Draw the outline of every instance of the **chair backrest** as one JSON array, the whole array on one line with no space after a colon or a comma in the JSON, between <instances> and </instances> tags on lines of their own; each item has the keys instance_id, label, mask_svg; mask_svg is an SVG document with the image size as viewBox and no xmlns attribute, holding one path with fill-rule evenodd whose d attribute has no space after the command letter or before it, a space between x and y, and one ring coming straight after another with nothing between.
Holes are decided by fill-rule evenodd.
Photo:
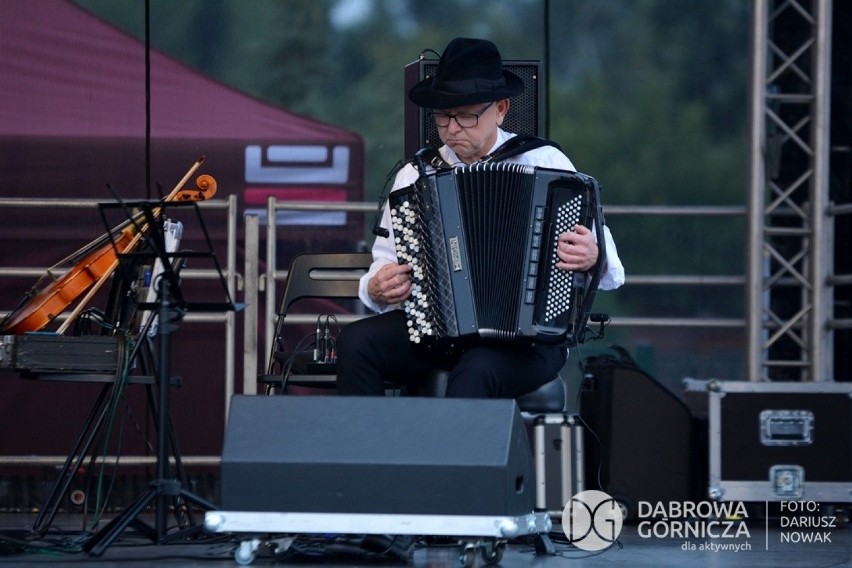
<instances>
[{"instance_id":1,"label":"chair backrest","mask_svg":"<svg viewBox=\"0 0 852 568\"><path fill-rule=\"evenodd\" d=\"M274 378L273 384L281 381L277 367L298 354L284 351L285 320L293 304L302 299L335 300L358 300L359 279L368 269L372 261L372 253L304 253L295 257L291 262L278 309L276 327L274 333L275 339L268 361L266 375L260 375L260 380L267 382L267 389L272 384L267 379ZM334 386L333 380L319 386ZM298 351L299 343L294 347Z\"/></svg>"},{"instance_id":2,"label":"chair backrest","mask_svg":"<svg viewBox=\"0 0 852 568\"><path fill-rule=\"evenodd\" d=\"M279 317L285 315L293 303L304 298L358 298L359 277L366 272L372 261L372 253L305 253L295 257L291 263L278 312Z\"/></svg>"}]
</instances>

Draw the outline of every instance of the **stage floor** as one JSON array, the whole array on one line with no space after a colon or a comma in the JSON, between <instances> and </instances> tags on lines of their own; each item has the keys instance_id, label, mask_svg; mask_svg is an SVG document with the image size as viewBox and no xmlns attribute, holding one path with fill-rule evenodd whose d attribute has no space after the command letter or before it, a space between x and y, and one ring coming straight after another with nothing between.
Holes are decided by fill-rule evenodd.
<instances>
[{"instance_id":1,"label":"stage floor","mask_svg":"<svg viewBox=\"0 0 852 568\"><path fill-rule=\"evenodd\" d=\"M813 528L784 527L756 519L747 524L747 534L741 528L736 536L723 536L715 530L705 538L682 538L671 525L625 525L616 544L601 552L588 552L567 544L558 525L552 534L553 554L537 554L532 542L510 541L499 565L508 568L531 566L536 568L573 567L583 568L604 567L656 568L667 566L711 567L790 568L840 567L852 565L852 531L838 522L835 527ZM201 533L191 540L156 546L129 527L97 558L83 552L68 552L79 539L83 524L82 518L62 514L55 519L47 536L21 551L14 542L26 534L34 521L34 517L26 514L2 514L0 518L0 565L18 566L47 565L108 567L211 566L239 566L234 557L235 542L247 535L217 535ZM429 546L417 546L408 566L435 568L459 566L460 548L449 541L434 538ZM379 562L351 556L335 557L325 556L277 559L270 555L258 554L251 566L315 566L319 564L334 566L352 566ZM474 564L477 568L486 564L478 555Z\"/></svg>"}]
</instances>

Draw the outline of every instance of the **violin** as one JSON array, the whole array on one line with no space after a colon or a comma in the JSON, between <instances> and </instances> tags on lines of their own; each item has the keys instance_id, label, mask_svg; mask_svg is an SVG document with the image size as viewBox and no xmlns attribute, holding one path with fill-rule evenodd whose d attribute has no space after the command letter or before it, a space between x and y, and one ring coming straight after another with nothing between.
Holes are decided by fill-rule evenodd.
<instances>
[{"instance_id":1,"label":"violin","mask_svg":"<svg viewBox=\"0 0 852 568\"><path fill-rule=\"evenodd\" d=\"M139 215L114 228L113 233L104 235L93 241L72 256L78 259L69 270L40 290L29 294L30 298L13 311L0 325L0 334L20 334L42 330L76 301L80 300L75 309L58 330L60 334L64 332L102 285L115 271L119 263L119 255L128 253L134 250L148 230L148 225L138 226ZM203 162L202 156L195 163L168 196L164 197L163 202L192 201L201 201L212 198L218 189L215 179L208 175L200 175L196 180L196 188L183 187ZM53 276L50 268L33 288L34 291L44 278ZM160 208L156 208L153 213L159 217Z\"/></svg>"}]
</instances>

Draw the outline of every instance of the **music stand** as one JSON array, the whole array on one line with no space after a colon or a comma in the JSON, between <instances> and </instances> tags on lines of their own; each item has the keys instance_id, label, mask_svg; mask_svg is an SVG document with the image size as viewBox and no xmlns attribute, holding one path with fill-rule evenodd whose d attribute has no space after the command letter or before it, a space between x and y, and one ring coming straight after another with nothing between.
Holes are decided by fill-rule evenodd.
<instances>
[{"instance_id":1,"label":"music stand","mask_svg":"<svg viewBox=\"0 0 852 568\"><path fill-rule=\"evenodd\" d=\"M182 501L206 510L214 510L216 506L184 488L181 480L169 478L169 440L178 463L176 439L173 434L170 410L171 354L171 337L185 313L191 311L232 311L237 309L230 297L224 277L216 259L208 232L195 202L140 202L100 205L102 219L112 234L104 213L106 209L121 207L128 213L132 208L142 212L130 218L138 230L144 229L150 233L147 237L149 250L140 252L116 252L120 261L144 258L158 260L162 263L163 271L155 285L158 292L158 302L139 302L136 307L141 310L158 310L158 360L155 374L158 391L157 410L157 478L149 483L149 488L133 501L130 506L89 539L83 546L84 550L94 556L101 556L114 540L131 524L158 545L201 529L202 525L194 525L175 533L166 534L167 500ZM226 300L222 302L188 302L183 296L175 264L189 258L211 258L218 272ZM205 252L166 252L165 237L160 220L166 208L193 207L208 247ZM152 502L155 508L153 528L138 518ZM141 218L145 223L137 222Z\"/></svg>"}]
</instances>

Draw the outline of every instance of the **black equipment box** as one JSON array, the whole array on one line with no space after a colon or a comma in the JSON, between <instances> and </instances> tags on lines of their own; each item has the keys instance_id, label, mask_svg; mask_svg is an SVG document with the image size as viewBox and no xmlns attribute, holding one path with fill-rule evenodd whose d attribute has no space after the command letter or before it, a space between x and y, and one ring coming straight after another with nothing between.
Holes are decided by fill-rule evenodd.
<instances>
[{"instance_id":1,"label":"black equipment box","mask_svg":"<svg viewBox=\"0 0 852 568\"><path fill-rule=\"evenodd\" d=\"M69 336L36 333L32 334L0 336L0 368L18 372L24 375L44 373L88 373L115 374L119 366L119 361L123 350L118 338L103 336Z\"/></svg>"},{"instance_id":2,"label":"black equipment box","mask_svg":"<svg viewBox=\"0 0 852 568\"><path fill-rule=\"evenodd\" d=\"M852 503L852 383L822 382L817 383L716 381L708 381L709 458L710 476L708 493L711 498L724 501L770 501L805 500L829 503Z\"/></svg>"},{"instance_id":3,"label":"black equipment box","mask_svg":"<svg viewBox=\"0 0 852 568\"><path fill-rule=\"evenodd\" d=\"M697 483L695 467L698 463L693 454L695 437L694 422L687 406L673 393L652 376L640 368L625 350L618 346L611 346L612 352L585 358L583 366L584 373L580 412L585 428L585 479L587 488L601 488L624 506L628 517L638 515L639 502L693 501L704 488Z\"/></svg>"}]
</instances>

